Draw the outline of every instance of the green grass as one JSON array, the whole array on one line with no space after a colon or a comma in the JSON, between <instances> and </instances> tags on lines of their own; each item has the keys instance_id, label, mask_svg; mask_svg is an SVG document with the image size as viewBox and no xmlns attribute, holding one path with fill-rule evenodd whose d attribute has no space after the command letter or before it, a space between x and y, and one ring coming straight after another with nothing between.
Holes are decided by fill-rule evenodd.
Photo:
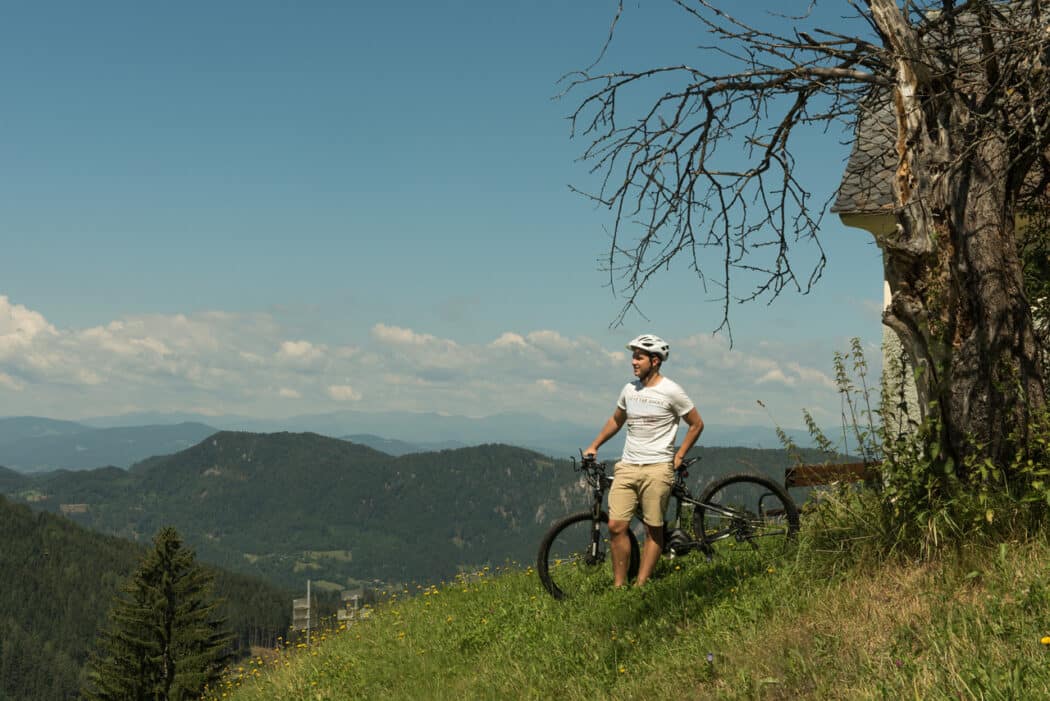
<instances>
[{"instance_id":1,"label":"green grass","mask_svg":"<svg viewBox=\"0 0 1050 701\"><path fill-rule=\"evenodd\" d=\"M312 646L291 646L235 669L215 697L245 700L296 699L655 699L971 699L1045 698L1050 696L1050 646L1040 641L1050 634L1050 544L1042 537L985 550L973 548L933 563L832 564L803 544L796 552L777 561L708 562L698 555L661 563L658 575L644 590L602 588L585 600L558 603L544 593L533 570L515 567L474 573L437 587L415 589L377 608L371 617L345 630L326 631Z\"/></svg>"}]
</instances>

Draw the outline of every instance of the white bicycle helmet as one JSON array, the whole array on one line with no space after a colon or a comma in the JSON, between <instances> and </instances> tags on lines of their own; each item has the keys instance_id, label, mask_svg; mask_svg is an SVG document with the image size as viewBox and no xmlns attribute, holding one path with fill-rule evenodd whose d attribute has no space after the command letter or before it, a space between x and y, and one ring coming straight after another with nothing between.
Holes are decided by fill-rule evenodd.
<instances>
[{"instance_id":1,"label":"white bicycle helmet","mask_svg":"<svg viewBox=\"0 0 1050 701\"><path fill-rule=\"evenodd\" d=\"M627 349L632 351L637 349L647 353L654 354L660 357L662 361L667 361L670 351L670 347L664 340L657 336L649 334L644 334L635 338L626 345Z\"/></svg>"}]
</instances>

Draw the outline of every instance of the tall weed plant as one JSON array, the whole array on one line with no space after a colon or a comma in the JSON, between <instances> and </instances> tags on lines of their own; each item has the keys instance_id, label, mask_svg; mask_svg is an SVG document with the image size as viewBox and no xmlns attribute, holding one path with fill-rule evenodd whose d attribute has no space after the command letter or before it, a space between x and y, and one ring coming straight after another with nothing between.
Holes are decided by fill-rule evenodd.
<instances>
[{"instance_id":1,"label":"tall weed plant","mask_svg":"<svg viewBox=\"0 0 1050 701\"><path fill-rule=\"evenodd\" d=\"M940 430L934 417L914 418L918 411L907 403L903 382L881 382L875 403L875 390L868 381L868 367L859 339L852 339L850 352L834 354L835 377L842 404L843 442L846 452L858 455L867 463L878 467L879 481L872 489L858 489L852 485L836 485L819 491L807 506L806 537L817 553L832 553L837 558L882 560L896 555L928 560L946 548L957 548L999 542L1005 539L1024 539L1043 526L1050 506L1050 413L1043 412L1028 426L1019 427L1012 439L1019 446L1010 464L998 466L974 449L960 466L942 453L938 438ZM831 455L834 446L805 410L802 415L815 442ZM900 379L906 369L900 358L889 358L884 375ZM797 454L797 449L781 431L781 438L789 452Z\"/></svg>"}]
</instances>

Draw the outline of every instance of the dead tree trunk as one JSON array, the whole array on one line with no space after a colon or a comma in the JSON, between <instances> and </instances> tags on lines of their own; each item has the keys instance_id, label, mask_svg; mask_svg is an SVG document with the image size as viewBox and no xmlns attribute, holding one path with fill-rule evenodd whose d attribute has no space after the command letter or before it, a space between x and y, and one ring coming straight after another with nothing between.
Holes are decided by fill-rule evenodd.
<instances>
[{"instance_id":1,"label":"dead tree trunk","mask_svg":"<svg viewBox=\"0 0 1050 701\"><path fill-rule=\"evenodd\" d=\"M893 186L898 208L897 230L882 241L893 300L883 319L901 336L914 364L920 404L936 417L942 445L958 467L964 457L977 449L1001 466L1008 465L1017 444L1010 437L1025 429L1046 400L1032 313L1024 294L1022 268L1015 236L1016 194L1028 169L1025 157L1002 124L1007 112L987 91L996 90L995 81L976 82L970 94L944 82L974 79L951 70L938 70L938 56L924 46L893 0L869 0L872 16L896 56L897 82L892 93L897 120L899 164ZM981 62L984 79L995 67Z\"/></svg>"}]
</instances>

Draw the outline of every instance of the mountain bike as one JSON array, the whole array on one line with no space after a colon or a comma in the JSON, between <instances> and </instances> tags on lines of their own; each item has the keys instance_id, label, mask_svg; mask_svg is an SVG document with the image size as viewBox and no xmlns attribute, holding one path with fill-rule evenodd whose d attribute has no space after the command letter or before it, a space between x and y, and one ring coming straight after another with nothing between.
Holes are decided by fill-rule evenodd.
<instances>
[{"instance_id":1,"label":"mountain bike","mask_svg":"<svg viewBox=\"0 0 1050 701\"><path fill-rule=\"evenodd\" d=\"M717 555L730 558L779 556L789 546L799 528L799 509L784 488L766 477L748 473L729 474L716 480L704 488L699 498L694 498L685 483L688 473L686 468L701 459L696 457L682 462L671 491L675 506L673 519L665 523L663 554L675 558L700 550L709 560ZM611 567L604 566L609 555L608 514L602 507L604 498L614 479L606 474L607 464L585 455L579 464L573 459L574 470L582 472L591 493L591 509L566 516L554 524L541 540L537 560L537 571L545 589L556 599L563 599L611 585ZM640 547L634 531L628 528L630 551L628 579L636 578L640 560Z\"/></svg>"}]
</instances>

